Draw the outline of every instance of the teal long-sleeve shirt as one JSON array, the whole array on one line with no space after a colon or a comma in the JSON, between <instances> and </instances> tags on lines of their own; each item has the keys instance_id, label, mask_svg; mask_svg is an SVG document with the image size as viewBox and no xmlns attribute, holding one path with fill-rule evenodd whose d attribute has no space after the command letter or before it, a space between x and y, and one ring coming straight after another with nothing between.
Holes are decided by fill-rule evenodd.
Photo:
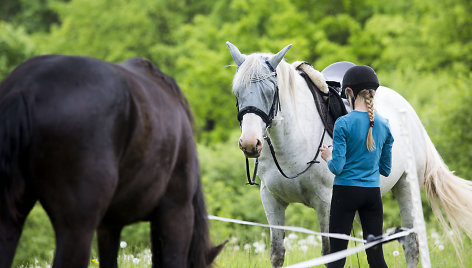
<instances>
[{"instance_id":1,"label":"teal long-sleeve shirt","mask_svg":"<svg viewBox=\"0 0 472 268\"><path fill-rule=\"evenodd\" d=\"M384 176L388 176L391 170L392 150L394 139L391 133L388 120L375 113L375 123L373 129L373 136L376 148L372 151L368 151L366 145L366 138L370 123L367 112L354 111L337 119L335 123L333 134L333 146L332 159L328 162L328 166L331 172L335 174L334 185L356 186L363 187L380 187L380 174Z\"/></svg>"}]
</instances>

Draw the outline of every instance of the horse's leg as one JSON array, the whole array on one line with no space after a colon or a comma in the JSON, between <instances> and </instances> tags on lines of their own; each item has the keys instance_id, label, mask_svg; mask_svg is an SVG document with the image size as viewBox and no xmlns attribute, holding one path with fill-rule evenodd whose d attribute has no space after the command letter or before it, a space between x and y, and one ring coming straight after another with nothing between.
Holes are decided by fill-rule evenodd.
<instances>
[{"instance_id":1,"label":"horse's leg","mask_svg":"<svg viewBox=\"0 0 472 268\"><path fill-rule=\"evenodd\" d=\"M414 213L412 204L413 202L411 196L411 189L409 185L406 181L406 174L404 174L399 180L396 185L392 189L393 193L399 205L402 222L402 227L413 228L414 226ZM405 253L407 264L409 268L417 267L418 263L419 253L418 242L416 233L412 233L406 237L403 246Z\"/></svg>"},{"instance_id":2,"label":"horse's leg","mask_svg":"<svg viewBox=\"0 0 472 268\"><path fill-rule=\"evenodd\" d=\"M20 202L17 202L16 206L16 210L14 210L15 216L13 216L7 208L5 203L0 205L0 268L7 268L11 266L13 259L23 227L26 218L36 202L35 198L29 197L31 198L26 198Z\"/></svg>"},{"instance_id":3,"label":"horse's leg","mask_svg":"<svg viewBox=\"0 0 472 268\"><path fill-rule=\"evenodd\" d=\"M87 267L89 262L90 253L90 249L94 231L94 228L87 224L84 226L75 225L69 226L58 226L63 224L56 224L58 223L52 225L55 226L56 240L56 250L53 265L54 268L65 267Z\"/></svg>"},{"instance_id":4,"label":"horse's leg","mask_svg":"<svg viewBox=\"0 0 472 268\"><path fill-rule=\"evenodd\" d=\"M99 256L99 260L100 267L118 267L117 257L118 255L120 235L121 234L122 226L114 226L112 227L103 225L98 228L97 232L98 242Z\"/></svg>"},{"instance_id":5,"label":"horse's leg","mask_svg":"<svg viewBox=\"0 0 472 268\"><path fill-rule=\"evenodd\" d=\"M285 211L288 205L287 203L274 196L265 185L261 182L261 198L264 209L266 214L267 220L270 225L284 225L285 219ZM271 265L273 268L278 267L282 267L284 260L285 248L283 242L284 236L285 234L283 230L271 228L270 230L271 240Z\"/></svg>"},{"instance_id":6,"label":"horse's leg","mask_svg":"<svg viewBox=\"0 0 472 268\"><path fill-rule=\"evenodd\" d=\"M315 206L314 207L316 210L318 220L320 229L321 232L328 233L329 231L330 203L330 199L332 198L326 198L323 200L319 200L317 201ZM324 255L328 254L330 250L329 239L328 237L323 236L322 239L322 255ZM331 196L331 195L330 191L329 193L325 193L329 196Z\"/></svg>"},{"instance_id":7,"label":"horse's leg","mask_svg":"<svg viewBox=\"0 0 472 268\"><path fill-rule=\"evenodd\" d=\"M108 206L113 195L117 179L117 170L106 157L100 155L101 159L97 160L97 155L92 155L84 158L84 162L96 162L101 164L82 165L74 166L68 169L55 169L48 171L48 175L41 176L39 179L45 183L38 183L42 193L39 199L50 218L53 227L56 235L56 251L53 264L54 268L63 267L87 267L89 263L90 251L93 235L101 220Z\"/></svg>"},{"instance_id":8,"label":"horse's leg","mask_svg":"<svg viewBox=\"0 0 472 268\"><path fill-rule=\"evenodd\" d=\"M194 227L194 212L191 200L188 200L182 204L180 200L165 197L160 201L159 205L151 219L151 234L153 267L168 267L183 268L188 266L187 260ZM178 199L179 194L176 195Z\"/></svg>"}]
</instances>

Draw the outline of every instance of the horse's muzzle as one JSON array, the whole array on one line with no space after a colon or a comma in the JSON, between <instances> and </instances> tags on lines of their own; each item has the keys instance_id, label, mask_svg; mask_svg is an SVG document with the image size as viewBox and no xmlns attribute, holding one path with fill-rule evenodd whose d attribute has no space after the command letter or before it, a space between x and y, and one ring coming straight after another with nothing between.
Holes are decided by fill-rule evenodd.
<instances>
[{"instance_id":1,"label":"horse's muzzle","mask_svg":"<svg viewBox=\"0 0 472 268\"><path fill-rule=\"evenodd\" d=\"M258 139L254 142L246 142L241 139L240 139L238 144L240 149L241 149L247 158L258 158L260 155L262 148L262 142Z\"/></svg>"}]
</instances>

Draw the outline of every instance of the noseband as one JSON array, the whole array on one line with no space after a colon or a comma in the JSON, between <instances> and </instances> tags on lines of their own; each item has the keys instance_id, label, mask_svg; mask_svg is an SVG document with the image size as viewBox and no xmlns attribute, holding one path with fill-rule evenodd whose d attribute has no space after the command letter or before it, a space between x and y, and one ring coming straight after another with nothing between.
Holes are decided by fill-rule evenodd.
<instances>
[{"instance_id":1,"label":"noseband","mask_svg":"<svg viewBox=\"0 0 472 268\"><path fill-rule=\"evenodd\" d=\"M266 126L266 131L267 135L263 137L267 142L268 145L275 164L281 175L288 179L294 179L305 173L314 163L321 163L316 160L320 152L319 148L321 148L326 132L326 127L324 130L321 138L320 143L317 149L314 157L311 161L307 162L306 168L302 171L293 176L289 176L284 173L278 162L275 152L275 150L272 144L268 130L271 126L272 122L274 118L277 114L277 110L281 111L279 97L279 92L278 86L276 80L275 91L273 101L270 109L268 114L258 108L254 106L249 106L242 108L244 109L239 110L239 105L237 97L236 100L236 106L238 110L237 118L241 125L243 116L248 113L252 113L257 115L265 122ZM254 181L257 175L258 165L259 162L257 157L255 163L252 179L250 174L248 158L246 156L246 170L248 182L247 184L252 185L259 185ZM271 73L263 76L250 79L250 82L259 82L273 76L278 76L275 70L268 61L267 57L265 60L266 65L270 68Z\"/></svg>"}]
</instances>

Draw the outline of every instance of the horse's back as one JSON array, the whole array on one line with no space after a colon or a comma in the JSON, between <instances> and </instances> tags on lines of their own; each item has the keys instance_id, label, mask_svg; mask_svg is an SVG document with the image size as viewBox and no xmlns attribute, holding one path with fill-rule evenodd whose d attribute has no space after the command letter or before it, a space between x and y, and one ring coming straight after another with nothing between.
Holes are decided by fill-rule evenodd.
<instances>
[{"instance_id":1,"label":"horse's back","mask_svg":"<svg viewBox=\"0 0 472 268\"><path fill-rule=\"evenodd\" d=\"M108 210L107 215L116 215L129 221L135 221L148 215L168 188L169 181L178 168L182 168L184 161L188 161L193 169L197 167L191 126L187 110L182 107L179 91L167 88L172 86L164 74L155 76L139 63L151 64L144 60L135 60L119 65L87 57L56 55L34 57L17 67L0 86L0 99L9 94L21 96L28 105L27 116L32 128L32 135L27 166L31 181L36 186L38 197L46 199L45 204L65 204L64 200L69 200L71 206L75 203L100 203L101 210ZM128 216L124 217L120 210L128 206Z\"/></svg>"}]
</instances>

